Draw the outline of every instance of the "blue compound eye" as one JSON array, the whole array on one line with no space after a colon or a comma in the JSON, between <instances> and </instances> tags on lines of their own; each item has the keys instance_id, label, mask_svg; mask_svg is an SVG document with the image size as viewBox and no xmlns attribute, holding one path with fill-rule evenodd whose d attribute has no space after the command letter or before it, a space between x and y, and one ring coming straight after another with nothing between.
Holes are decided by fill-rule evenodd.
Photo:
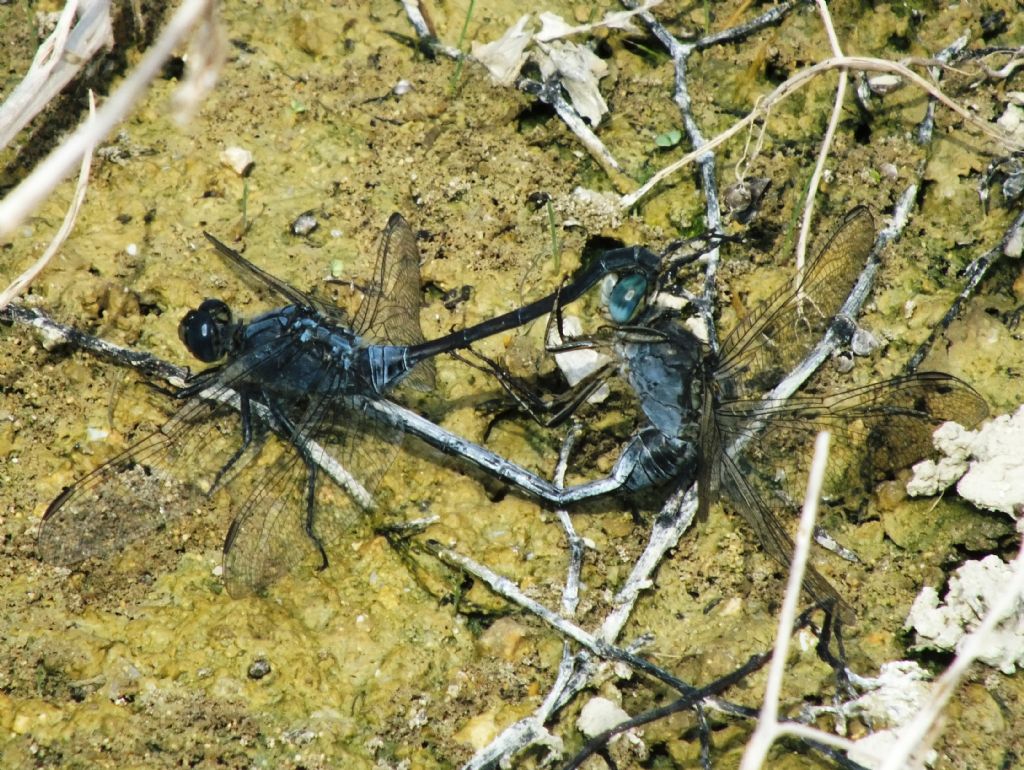
<instances>
[{"instance_id":1,"label":"blue compound eye","mask_svg":"<svg viewBox=\"0 0 1024 770\"><path fill-rule=\"evenodd\" d=\"M647 279L643 274L635 273L626 276L618 280L609 294L607 302L609 313L613 321L617 323L626 323L634 317L647 289Z\"/></svg>"}]
</instances>

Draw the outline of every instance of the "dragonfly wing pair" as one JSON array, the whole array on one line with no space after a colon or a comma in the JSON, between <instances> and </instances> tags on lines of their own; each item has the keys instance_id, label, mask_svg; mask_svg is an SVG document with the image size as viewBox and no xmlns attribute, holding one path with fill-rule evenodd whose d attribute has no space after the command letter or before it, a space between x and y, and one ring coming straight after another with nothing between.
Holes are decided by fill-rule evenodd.
<instances>
[{"instance_id":1,"label":"dragonfly wing pair","mask_svg":"<svg viewBox=\"0 0 1024 770\"><path fill-rule=\"evenodd\" d=\"M831 490L839 490L851 482L863 488L932 453L933 429L951 419L972 428L988 414L987 404L970 386L952 376L932 371L909 375L832 394L801 393L783 400L762 400L762 395L776 386L816 345L839 312L872 250L875 229L867 208L859 207L850 212L808 268L802 281L783 287L738 324L723 343L717 364L709 376L709 389L713 394L713 427L705 435L703 456L716 458L707 466L706 499L713 498L716 479L754 530L767 553L788 565L794 545L776 515L786 505L767 502L780 496L776 484L765 477L765 469L778 468L783 457L791 484L783 491L801 496L814 434L825 429L834 434L827 477ZM847 621L853 614L824 577L810 567L804 587L815 600L834 603Z\"/></svg>"}]
</instances>

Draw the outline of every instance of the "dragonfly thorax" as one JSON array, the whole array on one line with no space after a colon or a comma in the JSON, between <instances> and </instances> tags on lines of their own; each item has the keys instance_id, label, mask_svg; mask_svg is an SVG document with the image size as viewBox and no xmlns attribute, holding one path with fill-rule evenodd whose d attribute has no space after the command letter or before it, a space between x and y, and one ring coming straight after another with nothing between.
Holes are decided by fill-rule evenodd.
<instances>
[{"instance_id":1,"label":"dragonfly thorax","mask_svg":"<svg viewBox=\"0 0 1024 770\"><path fill-rule=\"evenodd\" d=\"M671 319L666 318L652 327L661 338L637 342L627 342L621 346L620 355L626 364L627 377L638 398L641 409L651 425L666 436L675 439L689 440L695 432L701 405L703 345L697 337Z\"/></svg>"},{"instance_id":2,"label":"dragonfly thorax","mask_svg":"<svg viewBox=\"0 0 1024 770\"><path fill-rule=\"evenodd\" d=\"M332 323L313 309L298 305L291 305L259 315L241 328L233 355L236 360L244 360L251 377L260 382L266 391L301 396L317 394L345 395L366 390L366 376L359 365L362 340L348 328Z\"/></svg>"}]
</instances>

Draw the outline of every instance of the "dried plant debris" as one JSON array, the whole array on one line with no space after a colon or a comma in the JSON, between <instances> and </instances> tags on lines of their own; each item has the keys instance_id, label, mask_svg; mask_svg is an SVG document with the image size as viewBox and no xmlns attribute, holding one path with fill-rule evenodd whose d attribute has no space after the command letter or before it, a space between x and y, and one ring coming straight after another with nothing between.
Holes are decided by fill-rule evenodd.
<instances>
[{"instance_id":1,"label":"dried plant debris","mask_svg":"<svg viewBox=\"0 0 1024 770\"><path fill-rule=\"evenodd\" d=\"M859 697L827 706L809 706L804 709L804 720L813 720L822 715L832 715L840 725L851 719L862 719L873 731L856 741L846 757L867 767L879 767L898 740L900 728L912 720L931 696L932 690L930 674L913 661L900 660L883 663L877 677L861 677L849 671L851 684L862 693ZM934 761L936 754L933 750L925 759L929 767Z\"/></svg>"},{"instance_id":2,"label":"dried plant debris","mask_svg":"<svg viewBox=\"0 0 1024 770\"><path fill-rule=\"evenodd\" d=\"M609 13L599 22L575 26L568 24L561 16L548 12L539 13L540 31L530 32L532 14L524 15L498 39L484 44L474 42L471 55L488 69L493 79L501 85L511 86L529 60L536 64L545 80L557 78L568 94L576 111L594 126L598 125L609 109L600 92L599 81L608 74L607 64L586 46L566 40L571 36L590 33L600 28L637 32L631 18L659 4L660 0L655 0L633 10Z\"/></svg>"}]
</instances>

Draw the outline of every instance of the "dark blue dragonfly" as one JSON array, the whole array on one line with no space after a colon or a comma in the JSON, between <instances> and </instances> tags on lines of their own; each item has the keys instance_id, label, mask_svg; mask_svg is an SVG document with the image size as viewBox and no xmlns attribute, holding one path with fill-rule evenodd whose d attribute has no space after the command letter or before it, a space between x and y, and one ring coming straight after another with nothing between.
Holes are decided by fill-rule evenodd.
<instances>
[{"instance_id":1,"label":"dark blue dragonfly","mask_svg":"<svg viewBox=\"0 0 1024 770\"><path fill-rule=\"evenodd\" d=\"M849 213L797 282L786 284L741 320L714 353L683 325L677 312L644 302L651 284L641 272L621 276L607 295L608 313L616 325L602 335L570 341L559 348L610 347L614 363L582 383L577 392L562 396L553 420L542 417L546 405L510 378L496 363L483 358L485 365L531 414L549 425L566 419L611 367L621 369L645 417L616 464L622 488L633 491L668 483L683 487L697 481L700 519L722 492L753 529L768 554L787 564L793 545L778 515L786 504L771 502L789 494L802 494L803 465L814 433L828 428L837 438L833 445L830 480L836 490L847 481L871 483L932 453L931 434L943 421L954 420L971 427L987 416L987 404L969 385L950 375L936 372L916 373L836 393L808 390L787 398L767 397L829 331L847 336L855 329L851 319L838 315L872 251L876 231L869 210L860 206ZM823 576L811 567L804 588L817 600L835 604L847 619L852 614ZM781 490L766 469L779 467L780 458L791 470L792 488Z\"/></svg>"},{"instance_id":2,"label":"dark blue dragonfly","mask_svg":"<svg viewBox=\"0 0 1024 770\"><path fill-rule=\"evenodd\" d=\"M39 535L39 552L46 561L68 565L106 554L184 514L205 508L209 495L226 486L235 498L235 514L224 544L224 581L233 596L259 591L305 560L327 565L327 551L351 529L356 511L373 507L372 493L391 461L404 431L400 420L383 420L367 404L380 399L401 383L423 390L433 387L433 357L536 319L560 303L574 300L609 272L638 271L654 277L662 259L642 247L607 251L559 290L519 309L431 341L425 341L419 323L419 256L414 234L400 214L391 216L382 239L373 281L352 319L336 305L301 292L257 267L207 233L207 237L227 260L288 303L248 321L237 320L223 301L209 298L183 318L178 331L187 348L201 361L215 365L195 375L173 396L185 404L170 420L68 488L47 509ZM342 489L321 484L326 464Z\"/></svg>"}]
</instances>

